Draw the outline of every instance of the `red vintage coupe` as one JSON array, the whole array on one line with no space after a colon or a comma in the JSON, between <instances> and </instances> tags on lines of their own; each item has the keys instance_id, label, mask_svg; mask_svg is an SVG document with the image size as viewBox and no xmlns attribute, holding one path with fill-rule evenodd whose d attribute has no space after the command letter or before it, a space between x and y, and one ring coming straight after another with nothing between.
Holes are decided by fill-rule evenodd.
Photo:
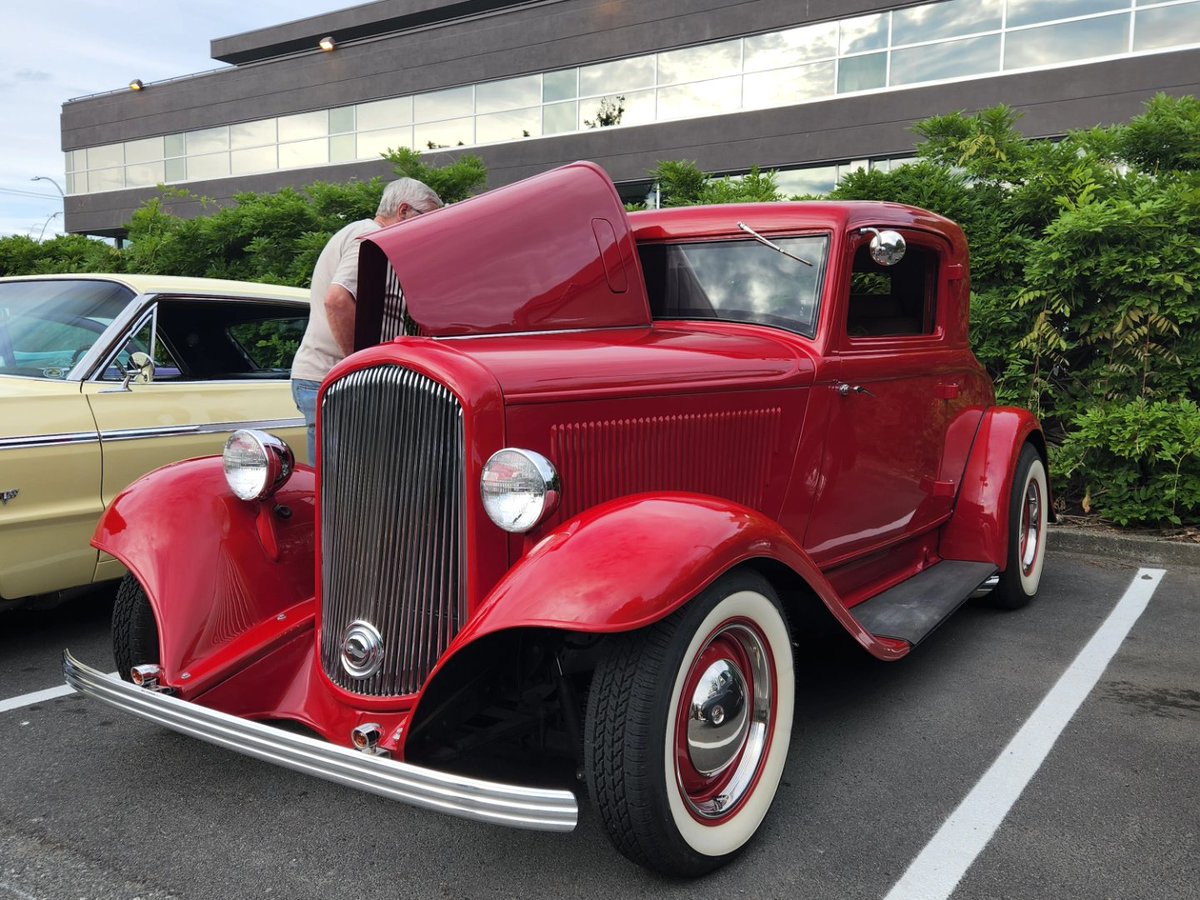
<instances>
[{"instance_id":1,"label":"red vintage coupe","mask_svg":"<svg viewBox=\"0 0 1200 900\"><path fill-rule=\"evenodd\" d=\"M1035 597L1042 572L1049 501L1044 437L1032 414L996 405L992 385L968 346L969 267L966 240L955 223L919 209L889 203L773 203L626 213L609 178L595 165L578 162L373 234L362 250L357 351L329 374L320 393L316 468L294 465L288 447L263 432L238 432L220 457L186 461L144 476L109 507L93 543L129 567L114 611L115 655L126 681L108 678L65 654L66 679L84 693L200 739L387 797L472 819L564 831L576 824L575 776L583 781L614 845L633 861L673 875L698 875L726 862L750 840L768 813L788 756L795 699L793 644L832 622L876 658L900 660L973 594L1013 609ZM262 722L287 719L317 733L317 738ZM512 761L536 762L534 773L512 778Z\"/></svg>"}]
</instances>

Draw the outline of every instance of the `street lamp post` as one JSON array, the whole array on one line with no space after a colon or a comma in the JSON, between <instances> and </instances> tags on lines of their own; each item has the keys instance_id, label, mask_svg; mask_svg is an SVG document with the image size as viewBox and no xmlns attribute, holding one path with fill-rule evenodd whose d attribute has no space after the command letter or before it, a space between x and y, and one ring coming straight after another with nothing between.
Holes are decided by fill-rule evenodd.
<instances>
[{"instance_id":1,"label":"street lamp post","mask_svg":"<svg viewBox=\"0 0 1200 900\"><path fill-rule=\"evenodd\" d=\"M52 220L60 215L60 212L56 211L46 218L39 235L38 241L41 242L44 236L46 230L49 224Z\"/></svg>"},{"instance_id":2,"label":"street lamp post","mask_svg":"<svg viewBox=\"0 0 1200 900\"><path fill-rule=\"evenodd\" d=\"M53 178L46 176L33 176L30 180L34 182L41 181L46 181L53 185L59 193L62 199L65 212L65 193L61 185ZM52 215L48 216L42 227L38 240L41 241L50 222L55 218L61 214L61 212L54 212Z\"/></svg>"},{"instance_id":3,"label":"street lamp post","mask_svg":"<svg viewBox=\"0 0 1200 900\"><path fill-rule=\"evenodd\" d=\"M46 181L52 184L58 191L65 202L65 193L63 189L56 180L47 176L33 176L30 181Z\"/></svg>"}]
</instances>

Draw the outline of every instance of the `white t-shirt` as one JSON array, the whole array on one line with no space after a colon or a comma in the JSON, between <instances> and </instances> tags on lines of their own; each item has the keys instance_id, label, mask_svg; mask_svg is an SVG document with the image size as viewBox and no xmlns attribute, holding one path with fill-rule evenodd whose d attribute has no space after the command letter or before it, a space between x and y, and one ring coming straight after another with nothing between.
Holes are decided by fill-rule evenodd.
<instances>
[{"instance_id":1,"label":"white t-shirt","mask_svg":"<svg viewBox=\"0 0 1200 900\"><path fill-rule=\"evenodd\" d=\"M331 332L325 307L325 297L331 284L339 284L357 299L357 287L360 237L379 229L380 225L372 218L350 223L333 235L320 254L313 273L310 296L310 318L305 334L294 358L292 369L292 378L321 382L325 375L344 357Z\"/></svg>"}]
</instances>

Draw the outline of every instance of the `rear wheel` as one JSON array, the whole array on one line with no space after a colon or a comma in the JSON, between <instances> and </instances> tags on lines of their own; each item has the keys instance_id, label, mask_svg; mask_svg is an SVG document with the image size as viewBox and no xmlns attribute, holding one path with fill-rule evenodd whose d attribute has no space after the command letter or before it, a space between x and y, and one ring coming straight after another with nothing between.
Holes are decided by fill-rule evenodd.
<instances>
[{"instance_id":1,"label":"rear wheel","mask_svg":"<svg viewBox=\"0 0 1200 900\"><path fill-rule=\"evenodd\" d=\"M132 574L126 574L119 586L113 610L113 649L118 673L123 680L131 681L131 671L134 666L146 664L156 664L160 661L158 630L152 607L141 585Z\"/></svg>"},{"instance_id":2,"label":"rear wheel","mask_svg":"<svg viewBox=\"0 0 1200 900\"><path fill-rule=\"evenodd\" d=\"M1032 445L1025 444L1019 458L1009 506L1009 546L1006 568L990 598L994 605L1007 609L1016 609L1027 605L1038 593L1045 555L1048 514L1048 492L1046 470L1039 453Z\"/></svg>"},{"instance_id":3,"label":"rear wheel","mask_svg":"<svg viewBox=\"0 0 1200 900\"><path fill-rule=\"evenodd\" d=\"M779 602L767 581L753 572L735 572L720 579L686 606L658 624L616 639L596 669L588 700L585 730L585 770L589 787L609 836L617 849L633 861L670 875L697 876L723 865L747 844L762 822L775 796L789 746L795 691L790 634Z\"/></svg>"}]
</instances>

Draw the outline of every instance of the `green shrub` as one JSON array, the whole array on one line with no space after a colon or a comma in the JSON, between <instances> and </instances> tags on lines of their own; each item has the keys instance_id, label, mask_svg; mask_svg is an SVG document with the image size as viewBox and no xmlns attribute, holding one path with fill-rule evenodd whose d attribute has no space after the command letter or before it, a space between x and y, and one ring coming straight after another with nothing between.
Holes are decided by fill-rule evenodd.
<instances>
[{"instance_id":1,"label":"green shrub","mask_svg":"<svg viewBox=\"0 0 1200 900\"><path fill-rule=\"evenodd\" d=\"M1060 479L1081 495L1084 511L1094 511L1123 526L1132 523L1171 523L1177 525L1200 518L1200 406L1188 399L1150 402L1141 398L1130 403L1093 408L1075 417L1072 429L1055 458Z\"/></svg>"}]
</instances>

